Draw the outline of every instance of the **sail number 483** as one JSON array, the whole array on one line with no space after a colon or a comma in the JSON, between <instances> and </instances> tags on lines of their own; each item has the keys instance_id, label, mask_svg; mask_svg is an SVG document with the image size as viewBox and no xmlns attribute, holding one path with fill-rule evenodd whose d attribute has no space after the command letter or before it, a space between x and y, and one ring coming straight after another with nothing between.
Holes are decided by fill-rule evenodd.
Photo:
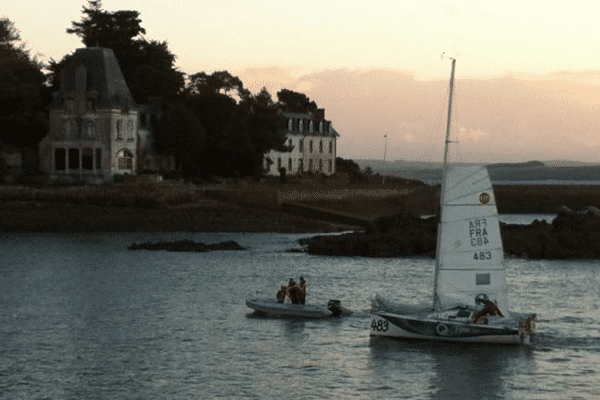
<instances>
[{"instance_id":1,"label":"sail number 483","mask_svg":"<svg viewBox=\"0 0 600 400\"><path fill-rule=\"evenodd\" d=\"M490 251L489 251L475 252L473 258L476 260L489 260L493 257L492 256Z\"/></svg>"}]
</instances>

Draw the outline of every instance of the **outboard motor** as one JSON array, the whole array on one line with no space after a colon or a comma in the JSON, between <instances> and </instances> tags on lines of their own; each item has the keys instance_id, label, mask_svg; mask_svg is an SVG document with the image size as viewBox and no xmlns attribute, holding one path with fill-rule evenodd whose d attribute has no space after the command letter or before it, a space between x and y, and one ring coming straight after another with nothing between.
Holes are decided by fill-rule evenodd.
<instances>
[{"instance_id":1,"label":"outboard motor","mask_svg":"<svg viewBox=\"0 0 600 400\"><path fill-rule=\"evenodd\" d=\"M327 307L327 309L331 311L333 316L337 317L341 315L343 310L340 300L329 300Z\"/></svg>"}]
</instances>

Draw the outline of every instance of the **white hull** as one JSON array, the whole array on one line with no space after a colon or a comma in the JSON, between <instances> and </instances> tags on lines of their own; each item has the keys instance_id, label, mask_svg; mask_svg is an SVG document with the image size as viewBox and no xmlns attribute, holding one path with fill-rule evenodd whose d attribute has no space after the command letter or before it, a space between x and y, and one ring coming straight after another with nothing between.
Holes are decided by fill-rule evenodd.
<instances>
[{"instance_id":1,"label":"white hull","mask_svg":"<svg viewBox=\"0 0 600 400\"><path fill-rule=\"evenodd\" d=\"M425 314L405 315L381 311L372 313L370 336L382 336L406 339L413 339L460 343L518 344L530 344L530 335L519 329L520 321L513 319L509 320L499 317L488 317L494 323L486 326L473 323L470 316L462 318L450 317L455 311Z\"/></svg>"},{"instance_id":2,"label":"white hull","mask_svg":"<svg viewBox=\"0 0 600 400\"><path fill-rule=\"evenodd\" d=\"M333 312L328 309L326 305L316 304L291 304L288 299L283 303L278 303L276 299L264 298L260 298L250 294L246 299L246 303L248 307L260 312L272 315L289 317L312 318L325 318L334 316ZM349 313L346 309L341 315L346 315Z\"/></svg>"}]
</instances>

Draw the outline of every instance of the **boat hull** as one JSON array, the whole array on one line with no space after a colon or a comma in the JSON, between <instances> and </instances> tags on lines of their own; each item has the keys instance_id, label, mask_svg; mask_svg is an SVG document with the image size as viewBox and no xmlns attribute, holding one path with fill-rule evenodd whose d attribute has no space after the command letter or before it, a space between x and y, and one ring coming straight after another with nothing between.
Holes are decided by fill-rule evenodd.
<instances>
[{"instance_id":1,"label":"boat hull","mask_svg":"<svg viewBox=\"0 0 600 400\"><path fill-rule=\"evenodd\" d=\"M469 318L461 319L447 319L428 316L418 316L404 315L385 312L374 312L372 316L370 336L382 336L406 339L413 339L460 343L520 344L528 344L530 339L528 334L517 328L502 326L475 325Z\"/></svg>"},{"instance_id":2,"label":"boat hull","mask_svg":"<svg viewBox=\"0 0 600 400\"><path fill-rule=\"evenodd\" d=\"M283 303L279 303L274 299L267 299L254 296L248 296L246 299L246 305L253 310L270 315L286 317L313 318L321 318L334 317L333 312L328 309L327 306L318 304L292 304L287 301Z\"/></svg>"}]
</instances>

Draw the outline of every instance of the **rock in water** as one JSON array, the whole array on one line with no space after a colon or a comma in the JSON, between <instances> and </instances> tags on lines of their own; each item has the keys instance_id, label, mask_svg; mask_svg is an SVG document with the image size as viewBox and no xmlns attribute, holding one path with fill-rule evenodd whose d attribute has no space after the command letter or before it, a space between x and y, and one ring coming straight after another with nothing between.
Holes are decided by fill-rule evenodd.
<instances>
[{"instance_id":1,"label":"rock in water","mask_svg":"<svg viewBox=\"0 0 600 400\"><path fill-rule=\"evenodd\" d=\"M147 242L138 244L136 243L133 244L127 249L132 250L162 250L178 252L203 252L223 250L245 250L245 248L234 241L228 241L207 245L203 243L189 240L180 240L182 241L160 242L155 243Z\"/></svg>"}]
</instances>

